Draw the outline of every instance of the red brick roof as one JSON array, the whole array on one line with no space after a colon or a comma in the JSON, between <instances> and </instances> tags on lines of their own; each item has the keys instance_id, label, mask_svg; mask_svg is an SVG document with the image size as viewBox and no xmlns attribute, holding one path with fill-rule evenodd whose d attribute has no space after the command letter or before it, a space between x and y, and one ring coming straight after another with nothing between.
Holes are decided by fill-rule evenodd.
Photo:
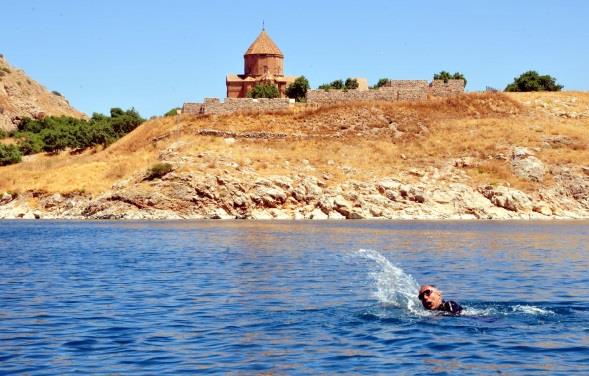
<instances>
[{"instance_id":1,"label":"red brick roof","mask_svg":"<svg viewBox=\"0 0 589 376\"><path fill-rule=\"evenodd\" d=\"M281 51L268 35L263 29L256 39L251 45L246 52L245 55L255 55L259 54L278 55L283 58L283 55Z\"/></svg>"}]
</instances>

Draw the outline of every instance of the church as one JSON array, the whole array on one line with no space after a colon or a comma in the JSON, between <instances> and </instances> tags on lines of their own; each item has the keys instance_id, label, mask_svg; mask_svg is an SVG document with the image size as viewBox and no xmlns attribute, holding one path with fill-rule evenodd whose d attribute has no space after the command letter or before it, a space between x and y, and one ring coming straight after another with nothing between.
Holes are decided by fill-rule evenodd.
<instances>
[{"instance_id":1,"label":"church","mask_svg":"<svg viewBox=\"0 0 589 376\"><path fill-rule=\"evenodd\" d=\"M278 47L263 28L261 32L244 54L244 74L240 75L228 74L226 80L227 98L245 98L250 90L259 83L271 83L277 86L280 93L281 97L286 97L286 87L295 80L298 76L284 76L284 56Z\"/></svg>"}]
</instances>

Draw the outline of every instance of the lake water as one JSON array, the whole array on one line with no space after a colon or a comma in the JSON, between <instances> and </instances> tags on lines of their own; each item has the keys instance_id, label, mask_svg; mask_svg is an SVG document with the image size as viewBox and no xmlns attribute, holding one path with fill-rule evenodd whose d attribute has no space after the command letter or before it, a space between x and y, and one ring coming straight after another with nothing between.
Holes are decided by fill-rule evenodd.
<instances>
[{"instance_id":1,"label":"lake water","mask_svg":"<svg viewBox=\"0 0 589 376\"><path fill-rule=\"evenodd\" d=\"M136 222L0 221L0 374L62 375L73 374L122 374L126 375L216 373L261 374L427 374L588 374L589 370L589 222L243 222ZM443 290L446 298L459 301L467 310L457 318L424 313L415 300L416 283L433 283Z\"/></svg>"}]
</instances>

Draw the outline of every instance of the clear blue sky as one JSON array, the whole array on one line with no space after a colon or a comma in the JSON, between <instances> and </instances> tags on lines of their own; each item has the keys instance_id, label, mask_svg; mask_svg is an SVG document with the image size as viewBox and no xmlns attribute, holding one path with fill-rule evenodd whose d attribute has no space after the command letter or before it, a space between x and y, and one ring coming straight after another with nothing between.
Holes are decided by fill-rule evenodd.
<instances>
[{"instance_id":1,"label":"clear blue sky","mask_svg":"<svg viewBox=\"0 0 589 376\"><path fill-rule=\"evenodd\" d=\"M443 70L463 72L468 80L467 90L475 91L490 86L502 89L518 75L530 69L555 76L568 90L589 90L589 0L480 0L442 1L436 0L408 1L228 1L50 0L3 0L0 51L13 65L23 69L34 79L66 96L73 106L87 113L108 112L111 107L136 108L144 117L160 114L187 101L200 101L205 96L225 97L225 74L243 72L243 54L260 31L263 19L270 35L285 54L285 75L306 75L313 87L338 78L366 77L371 84L383 77L398 79L431 79L433 73Z\"/></svg>"}]
</instances>

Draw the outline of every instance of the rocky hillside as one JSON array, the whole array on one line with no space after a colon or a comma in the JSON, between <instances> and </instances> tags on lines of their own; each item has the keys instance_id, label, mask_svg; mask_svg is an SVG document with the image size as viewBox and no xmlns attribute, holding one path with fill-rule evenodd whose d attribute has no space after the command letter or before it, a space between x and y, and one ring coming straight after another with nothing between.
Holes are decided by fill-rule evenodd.
<instances>
[{"instance_id":1,"label":"rocky hillside","mask_svg":"<svg viewBox=\"0 0 589 376\"><path fill-rule=\"evenodd\" d=\"M46 115L65 115L75 117L81 117L85 115L72 108L67 100L58 92L50 92L43 86L26 75L23 70L12 67L2 55L0 55L0 130L9 131L16 128L15 124L18 119L24 117L36 118Z\"/></svg>"},{"instance_id":2,"label":"rocky hillside","mask_svg":"<svg viewBox=\"0 0 589 376\"><path fill-rule=\"evenodd\" d=\"M589 218L589 93L536 93L532 94L469 94L458 97L417 102L366 102L316 108L303 106L285 114L239 114L219 116L164 118L149 121L108 148L79 154L63 153L57 156L37 155L20 164L0 168L0 217L117 219L174 218L330 219L554 219ZM159 163L160 175L149 172Z\"/></svg>"}]
</instances>

